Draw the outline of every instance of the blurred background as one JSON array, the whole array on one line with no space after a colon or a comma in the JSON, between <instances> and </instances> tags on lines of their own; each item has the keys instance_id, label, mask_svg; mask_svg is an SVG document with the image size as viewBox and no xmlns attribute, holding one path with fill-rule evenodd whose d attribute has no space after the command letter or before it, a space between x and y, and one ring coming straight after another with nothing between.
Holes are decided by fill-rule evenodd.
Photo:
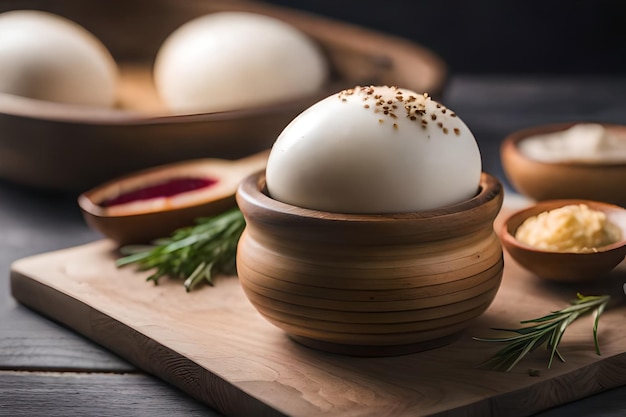
<instances>
[{"instance_id":1,"label":"blurred background","mask_svg":"<svg viewBox=\"0 0 626 417\"><path fill-rule=\"evenodd\" d=\"M442 99L444 103L455 110L471 128L477 139L483 156L483 169L499 177L508 190L512 188L500 162L500 142L515 130L537 125L575 121L626 123L626 2L619 0L508 0L445 0L441 1L407 0L374 1L370 0L266 0L271 3L300 9L406 38L430 49L446 62L449 78Z\"/></svg>"},{"instance_id":2,"label":"blurred background","mask_svg":"<svg viewBox=\"0 0 626 417\"><path fill-rule=\"evenodd\" d=\"M495 73L592 74L626 74L626 2L619 0L510 0L506 1L490 0L429 0L388 0L384 1L362 0L268 0L267 2L313 12L408 38L432 49L446 61L451 71L476 74Z\"/></svg>"}]
</instances>

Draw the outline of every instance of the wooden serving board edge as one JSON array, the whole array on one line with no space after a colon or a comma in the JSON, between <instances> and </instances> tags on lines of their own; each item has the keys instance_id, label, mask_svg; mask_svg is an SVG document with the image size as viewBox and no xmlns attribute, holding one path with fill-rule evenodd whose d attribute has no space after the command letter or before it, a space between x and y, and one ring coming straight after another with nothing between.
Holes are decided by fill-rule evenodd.
<instances>
[{"instance_id":1,"label":"wooden serving board edge","mask_svg":"<svg viewBox=\"0 0 626 417\"><path fill-rule=\"evenodd\" d=\"M287 415L276 410L259 399L252 396L184 356L114 318L54 288L12 269L10 276L12 294L14 298L27 307L48 318L63 325L116 354L142 370L159 378L181 390L195 399L227 415L286 417ZM162 368L156 366L153 357L158 357L160 364L166 358L167 366ZM111 343L119 337L130 342L126 344ZM55 305L65 305L63 309L48 307Z\"/></svg>"},{"instance_id":2,"label":"wooden serving board edge","mask_svg":"<svg viewBox=\"0 0 626 417\"><path fill-rule=\"evenodd\" d=\"M14 298L26 306L64 325L115 353L147 372L156 376L178 388L192 397L227 415L284 416L291 415L286 409L281 410L280 404L265 402L260 394L248 392L235 381L228 381L179 352L154 340L131 325L122 322L51 285L37 279L36 274L29 274L29 269L21 266L72 252L78 248L71 248L18 260L11 268L11 288ZM539 379L527 377L532 383L520 384L519 388L494 392L486 398L472 398L465 403L445 409L429 410L419 415L438 416L525 416L626 384L626 351L603 352L602 359L585 364L578 368L552 373ZM612 322L619 318L609 312L607 319ZM365 413L358 416L381 416L377 414ZM625 317L626 313L621 309L618 316ZM124 340L126 343L112 343L113 340ZM96 242L84 246L98 245L103 242ZM485 326L482 322L473 328ZM501 379L497 372L493 378ZM398 410L389 410L389 415ZM569 389L558 391L565 386ZM512 263L509 257L505 262Z\"/></svg>"}]
</instances>

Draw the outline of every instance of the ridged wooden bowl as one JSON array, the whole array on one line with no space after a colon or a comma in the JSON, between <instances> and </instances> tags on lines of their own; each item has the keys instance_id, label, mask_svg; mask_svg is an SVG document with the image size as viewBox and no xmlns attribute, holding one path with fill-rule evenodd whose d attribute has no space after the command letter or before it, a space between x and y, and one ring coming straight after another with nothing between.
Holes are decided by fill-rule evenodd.
<instances>
[{"instance_id":1,"label":"ridged wooden bowl","mask_svg":"<svg viewBox=\"0 0 626 417\"><path fill-rule=\"evenodd\" d=\"M405 354L436 347L450 342L490 305L499 287L503 270L502 246L493 229L493 222L501 207L503 194L500 182L483 172L479 194L468 201L436 210L410 213L378 215L353 215L324 212L296 207L272 199L266 194L264 174L254 174L243 181L237 192L237 201L248 224L240 240L237 255L237 268L242 287L250 301L265 318L302 344L325 351L360 356L379 356Z\"/></svg>"}]
</instances>

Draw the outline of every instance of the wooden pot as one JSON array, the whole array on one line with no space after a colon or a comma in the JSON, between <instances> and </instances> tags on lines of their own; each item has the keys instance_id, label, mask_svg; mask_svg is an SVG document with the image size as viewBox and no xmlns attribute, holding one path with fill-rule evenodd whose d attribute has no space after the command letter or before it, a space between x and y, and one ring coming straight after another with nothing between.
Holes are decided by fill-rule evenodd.
<instances>
[{"instance_id":1,"label":"wooden pot","mask_svg":"<svg viewBox=\"0 0 626 417\"><path fill-rule=\"evenodd\" d=\"M479 193L470 200L440 209L410 213L375 215L343 214L324 212L292 206L272 199L267 193L264 174L260 173L246 178L239 187L236 199L248 225L240 239L237 256L237 268L242 287L250 301L265 318L302 344L325 351L360 356L377 356L405 354L440 346L450 342L492 303L500 284L503 270L502 246L493 229L493 222L501 207L503 196L501 184L491 175L482 173Z\"/></svg>"}]
</instances>

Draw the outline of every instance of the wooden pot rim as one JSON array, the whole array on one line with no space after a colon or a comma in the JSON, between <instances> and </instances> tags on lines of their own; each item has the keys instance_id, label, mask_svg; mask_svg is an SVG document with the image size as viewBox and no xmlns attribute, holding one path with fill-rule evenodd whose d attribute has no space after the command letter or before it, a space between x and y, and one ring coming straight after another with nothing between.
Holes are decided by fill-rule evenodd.
<instances>
[{"instance_id":1,"label":"wooden pot rim","mask_svg":"<svg viewBox=\"0 0 626 417\"><path fill-rule=\"evenodd\" d=\"M281 202L270 197L267 191L265 171L250 175L242 181L237 192L237 202L244 215L259 214L280 218L284 220L298 218L303 221L317 223L335 223L339 222L350 223L421 223L443 218L448 222L457 219L465 222L469 213L481 213L480 219L489 219L493 220L501 208L503 196L502 186L498 179L488 173L481 173L478 193L474 197L459 203L436 209L412 212L400 213L372 214L356 214L338 213L304 208Z\"/></svg>"}]
</instances>

